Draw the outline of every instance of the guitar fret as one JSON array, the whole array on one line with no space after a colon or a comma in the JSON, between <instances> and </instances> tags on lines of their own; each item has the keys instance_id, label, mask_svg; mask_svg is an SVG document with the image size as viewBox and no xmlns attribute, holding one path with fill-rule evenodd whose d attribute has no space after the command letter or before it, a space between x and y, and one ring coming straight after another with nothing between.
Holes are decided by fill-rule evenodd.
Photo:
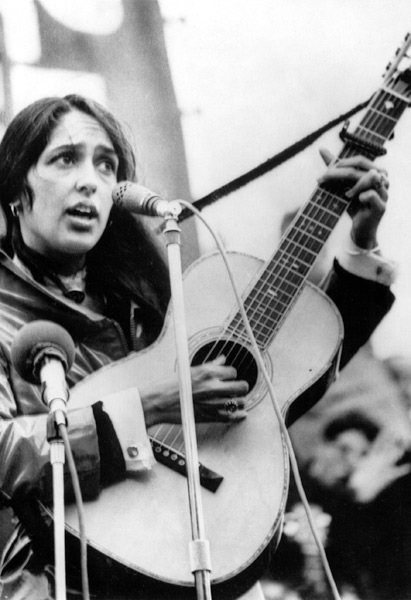
<instances>
[{"instance_id":1,"label":"guitar fret","mask_svg":"<svg viewBox=\"0 0 411 600\"><path fill-rule=\"evenodd\" d=\"M291 250L290 252L284 251L282 256L280 260L282 260L284 265L288 268L293 272L298 274L305 273L305 268L311 266L311 263L304 260L302 256L295 256ZM302 255L304 249L290 243L290 249L299 250L301 255Z\"/></svg>"},{"instance_id":2,"label":"guitar fret","mask_svg":"<svg viewBox=\"0 0 411 600\"><path fill-rule=\"evenodd\" d=\"M395 125L397 120L393 117L382 116L380 112L374 111L373 117L365 121L367 122L361 122L359 126L360 130L362 128L366 130L366 135L378 136L383 138L383 143L387 140Z\"/></svg>"},{"instance_id":3,"label":"guitar fret","mask_svg":"<svg viewBox=\"0 0 411 600\"><path fill-rule=\"evenodd\" d=\"M272 330L273 325L275 325L276 321L276 320L271 317L267 317L265 314L263 320L260 320L258 330L260 334L265 335Z\"/></svg>"},{"instance_id":4,"label":"guitar fret","mask_svg":"<svg viewBox=\"0 0 411 600\"><path fill-rule=\"evenodd\" d=\"M257 342L261 341L263 345L265 344L267 339L272 333L280 321L280 320L284 313L282 311L277 313L278 317L277 318L274 312L271 318L265 318L264 322L260 320L254 332ZM240 315L236 315L227 330L232 333L235 334L236 338L242 337L246 342L247 338L243 322Z\"/></svg>"},{"instance_id":5,"label":"guitar fret","mask_svg":"<svg viewBox=\"0 0 411 600\"><path fill-rule=\"evenodd\" d=\"M382 117L391 121L392 121L392 125L394 125L397 123L397 119L389 114L385 111L378 109L374 107L374 108L371 109L371 112L375 113L378 117L378 115Z\"/></svg>"},{"instance_id":6,"label":"guitar fret","mask_svg":"<svg viewBox=\"0 0 411 600\"><path fill-rule=\"evenodd\" d=\"M401 100L403 99L390 94L390 98L387 97L387 92L385 89L374 97L371 108L358 127L356 133L364 129L366 130L366 139L382 147L380 136L383 142L389 139L392 132L397 121L406 107Z\"/></svg>"},{"instance_id":7,"label":"guitar fret","mask_svg":"<svg viewBox=\"0 0 411 600\"><path fill-rule=\"evenodd\" d=\"M251 305L247 307L247 312L251 311L253 319L257 316L262 319L269 320L271 319L270 312L272 311L268 311L266 307L261 304L260 305L256 304L258 305ZM279 300L276 302L283 305L281 306L286 308L287 304L283 303ZM269 308L272 309L272 307Z\"/></svg>"},{"instance_id":8,"label":"guitar fret","mask_svg":"<svg viewBox=\"0 0 411 600\"><path fill-rule=\"evenodd\" d=\"M246 308L246 311L250 320L255 320L256 316L259 318L262 316L272 319L276 312L277 313L282 314L289 304L290 298L293 296L286 298L276 297L270 305L266 305L261 302L264 298L263 293L259 298L255 300L254 305L249 304Z\"/></svg>"},{"instance_id":9,"label":"guitar fret","mask_svg":"<svg viewBox=\"0 0 411 600\"><path fill-rule=\"evenodd\" d=\"M374 132L384 122L388 123L392 126L396 125L397 119L396 111L401 110L401 104L396 98L394 102L384 95L383 95L375 100L375 106L372 107L366 117L361 122L361 124L365 124L368 120L369 124L374 123L375 126L371 128ZM379 119L377 123L375 119Z\"/></svg>"},{"instance_id":10,"label":"guitar fret","mask_svg":"<svg viewBox=\"0 0 411 600\"><path fill-rule=\"evenodd\" d=\"M398 92L385 87L380 88L390 95L395 97L399 99L406 104L408 104L410 103L410 99L405 96L404 96Z\"/></svg>"},{"instance_id":11,"label":"guitar fret","mask_svg":"<svg viewBox=\"0 0 411 600\"><path fill-rule=\"evenodd\" d=\"M325 189L320 186L319 191L320 189L321 194L318 199L316 207L314 204L314 208L318 209L321 208L325 210L329 213L334 216L340 216L347 206L349 201L337 194Z\"/></svg>"},{"instance_id":12,"label":"guitar fret","mask_svg":"<svg viewBox=\"0 0 411 600\"><path fill-rule=\"evenodd\" d=\"M323 234L327 234L327 238L332 229L327 228L323 228L313 224L310 229L302 229L298 227L291 232L291 236L294 242L302 243L310 247L316 253L320 250L324 243L324 239ZM311 220L312 224L314 222ZM315 228L318 227L318 230Z\"/></svg>"},{"instance_id":13,"label":"guitar fret","mask_svg":"<svg viewBox=\"0 0 411 600\"><path fill-rule=\"evenodd\" d=\"M309 214L302 214L295 224L295 229L299 231L303 231L319 240L324 240L331 230L335 217L332 213L319 207L313 207L310 208ZM321 224L318 222L321 217Z\"/></svg>"},{"instance_id":14,"label":"guitar fret","mask_svg":"<svg viewBox=\"0 0 411 600\"><path fill-rule=\"evenodd\" d=\"M267 292L266 291L259 297L254 298L252 302L246 306L246 310L254 310L255 313L266 314L274 305L279 304L287 307L287 303L291 296L292 295L287 295L289 297L282 297L282 293L281 295L278 291L273 299L274 303L268 306L264 306L261 304L261 300Z\"/></svg>"},{"instance_id":15,"label":"guitar fret","mask_svg":"<svg viewBox=\"0 0 411 600\"><path fill-rule=\"evenodd\" d=\"M267 333L271 334L287 310L290 304L290 296L285 302L279 298L275 298L275 301L268 306L266 305L262 306L263 312L254 308L251 312L250 307L246 308L247 315L250 321L250 323L255 325L255 331L256 333L262 329L265 337ZM241 317L238 313L236 319L236 326L243 328ZM234 320L231 324L234 325Z\"/></svg>"},{"instance_id":16,"label":"guitar fret","mask_svg":"<svg viewBox=\"0 0 411 600\"><path fill-rule=\"evenodd\" d=\"M278 292L285 291L290 297L294 294L296 289L300 286L304 279L303 275L297 270L291 268L295 263L294 258L282 253L282 256L277 258L278 262L275 266L275 270L267 271L259 283L260 284L269 281L270 285L269 286L270 289L277 288ZM255 289L258 290L258 283ZM290 292L286 291L291 288Z\"/></svg>"},{"instance_id":17,"label":"guitar fret","mask_svg":"<svg viewBox=\"0 0 411 600\"><path fill-rule=\"evenodd\" d=\"M325 242L346 206L348 202L344 202L342 206L340 202L335 202L335 197L327 193L327 195L319 198L323 205L315 204L310 204L307 208L298 218L293 229L305 232L308 236L313 237L322 242ZM317 221L321 221L320 225Z\"/></svg>"},{"instance_id":18,"label":"guitar fret","mask_svg":"<svg viewBox=\"0 0 411 600\"><path fill-rule=\"evenodd\" d=\"M382 116L380 112L376 113L374 110L373 113L369 118L362 121L355 132L358 133L362 130L364 131L366 139L374 139L377 144L381 146L389 139L397 120L392 116L388 118L386 115Z\"/></svg>"},{"instance_id":19,"label":"guitar fret","mask_svg":"<svg viewBox=\"0 0 411 600\"><path fill-rule=\"evenodd\" d=\"M327 226L318 224L311 216L306 216L305 221L306 228L304 229L299 227L297 220L296 227L300 232L305 233L321 243L324 243L324 239L326 239L331 232L333 228Z\"/></svg>"},{"instance_id":20,"label":"guitar fret","mask_svg":"<svg viewBox=\"0 0 411 600\"><path fill-rule=\"evenodd\" d=\"M297 287L300 285L302 277L298 272L294 271L290 271L288 265L283 262L276 262L276 264L272 265L270 269L267 269L261 278L259 282L264 282L269 281L271 289L279 285L284 281L285 285L281 288L286 290L285 286L289 286L292 288Z\"/></svg>"},{"instance_id":21,"label":"guitar fret","mask_svg":"<svg viewBox=\"0 0 411 600\"><path fill-rule=\"evenodd\" d=\"M364 138L368 141L374 142L378 145L382 145L381 142L382 140L383 142L387 140L389 136L389 131L388 135L378 134L374 132L373 132L365 127L360 125L357 130L361 130L365 133Z\"/></svg>"},{"instance_id":22,"label":"guitar fret","mask_svg":"<svg viewBox=\"0 0 411 600\"><path fill-rule=\"evenodd\" d=\"M311 266L314 259L316 258L317 254L308 249L302 244L296 243L290 240L287 248L284 253L287 252L291 261L291 269L297 271L295 272L300 272L302 268Z\"/></svg>"},{"instance_id":23,"label":"guitar fret","mask_svg":"<svg viewBox=\"0 0 411 600\"><path fill-rule=\"evenodd\" d=\"M283 278L277 277L277 291L270 295L270 302L265 307L266 311L274 312L276 311L283 312L284 309L286 309L298 289L299 285L292 285L285 279L286 273ZM259 297L260 305L263 298L267 295L267 291L262 290ZM285 290L283 284L285 284L286 288ZM304 278L300 278L300 284L302 279ZM269 289L272 290L271 286Z\"/></svg>"},{"instance_id":24,"label":"guitar fret","mask_svg":"<svg viewBox=\"0 0 411 600\"><path fill-rule=\"evenodd\" d=\"M267 287L266 285L265 294L266 294L274 300L279 300L277 301L282 302L282 296L287 296L286 300L292 298L292 293L288 292L286 289L282 288L281 290L274 289L271 287ZM292 286L287 286L290 287Z\"/></svg>"},{"instance_id":25,"label":"guitar fret","mask_svg":"<svg viewBox=\"0 0 411 600\"><path fill-rule=\"evenodd\" d=\"M276 319L263 317L265 318L258 320L258 327L255 332L254 332L256 336L258 341L264 341L268 333L272 332L273 328L277 323ZM239 327L243 328L242 327L242 323L238 323Z\"/></svg>"},{"instance_id":26,"label":"guitar fret","mask_svg":"<svg viewBox=\"0 0 411 600\"><path fill-rule=\"evenodd\" d=\"M371 108L377 108L383 112L388 113L392 116L398 120L401 115L404 108L404 102L401 97L394 94L384 92L378 95L374 100L375 104Z\"/></svg>"},{"instance_id":27,"label":"guitar fret","mask_svg":"<svg viewBox=\"0 0 411 600\"><path fill-rule=\"evenodd\" d=\"M257 289L261 289L261 293L264 293L270 297L270 305L276 301L286 301L293 297L293 295L298 286L297 284L293 284L288 278L291 273L286 269L283 275L275 274L275 277L269 276L268 279L261 281Z\"/></svg>"}]
</instances>

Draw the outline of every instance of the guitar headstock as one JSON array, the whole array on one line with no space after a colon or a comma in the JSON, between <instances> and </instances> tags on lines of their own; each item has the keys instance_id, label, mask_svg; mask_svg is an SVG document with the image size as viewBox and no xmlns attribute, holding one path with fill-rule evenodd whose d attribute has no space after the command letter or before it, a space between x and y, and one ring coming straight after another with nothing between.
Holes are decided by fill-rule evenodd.
<instances>
[{"instance_id":1,"label":"guitar headstock","mask_svg":"<svg viewBox=\"0 0 411 600\"><path fill-rule=\"evenodd\" d=\"M405 38L402 46L398 48L392 61L387 67L385 76L384 77L384 87L399 95L406 103L411 103L411 58L407 53L407 52L411 46L411 33L408 33Z\"/></svg>"}]
</instances>

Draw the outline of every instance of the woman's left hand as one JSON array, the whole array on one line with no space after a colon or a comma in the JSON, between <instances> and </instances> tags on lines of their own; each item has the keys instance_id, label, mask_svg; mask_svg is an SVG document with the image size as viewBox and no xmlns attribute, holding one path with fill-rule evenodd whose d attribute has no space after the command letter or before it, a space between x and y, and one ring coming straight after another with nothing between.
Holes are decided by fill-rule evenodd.
<instances>
[{"instance_id":1,"label":"woman's left hand","mask_svg":"<svg viewBox=\"0 0 411 600\"><path fill-rule=\"evenodd\" d=\"M357 246L370 250L378 246L377 237L378 226L385 212L388 195L389 184L386 170L376 167L372 161L360 155L353 157L335 160L332 154L327 150L321 149L320 153L328 168L322 177L318 180L319 184L338 182L345 182L353 185L346 190L346 197L356 202L355 212L351 211L352 221L352 239Z\"/></svg>"}]
</instances>

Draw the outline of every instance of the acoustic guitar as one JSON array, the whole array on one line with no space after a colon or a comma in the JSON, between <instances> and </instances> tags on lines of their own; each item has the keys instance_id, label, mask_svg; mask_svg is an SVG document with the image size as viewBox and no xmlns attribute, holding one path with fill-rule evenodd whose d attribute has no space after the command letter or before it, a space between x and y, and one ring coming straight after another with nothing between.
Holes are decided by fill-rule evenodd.
<instances>
[{"instance_id":1,"label":"acoustic guitar","mask_svg":"<svg viewBox=\"0 0 411 600\"><path fill-rule=\"evenodd\" d=\"M245 402L249 417L240 423L199 425L197 429L206 538L210 541L212 566L211 578L213 598L233 598L258 578L266 562L269 548L277 543L281 533L289 479L288 455L276 416L244 327L221 257L216 254L198 259L183 276L191 364L198 364L223 354L251 386ZM349 206L343 187L319 185L289 228L268 263L241 253L229 253L230 262L243 297L247 313L288 425L322 396L336 375L343 330L340 315L330 299L307 281L313 263L342 215ZM189 567L189 543L191 535L184 452L181 427L163 424L149 431L157 463L152 469L104 489L96 500L85 503L85 518L90 560L100 560L103 569L120 570L119 581L127 576L145 582L180 590L175 597L195 597L194 579ZM173 322L169 308L162 332L154 344L87 377L71 391L70 409L87 405L115 393L119 400L135 388L176 374ZM362 154L372 159L385 152L384 145L411 99L411 70L402 67L411 39L409 34L387 71L382 85L373 96L359 124L353 133L344 128L341 134L344 144L340 157ZM66 525L69 538L79 539L76 506L66 506Z\"/></svg>"}]
</instances>

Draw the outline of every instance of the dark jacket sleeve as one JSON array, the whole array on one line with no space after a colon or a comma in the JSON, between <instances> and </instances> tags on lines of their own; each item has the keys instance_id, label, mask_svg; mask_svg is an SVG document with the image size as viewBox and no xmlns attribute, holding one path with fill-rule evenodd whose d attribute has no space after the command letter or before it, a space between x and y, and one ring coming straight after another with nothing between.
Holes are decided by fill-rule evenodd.
<instances>
[{"instance_id":1,"label":"dark jacket sleeve","mask_svg":"<svg viewBox=\"0 0 411 600\"><path fill-rule=\"evenodd\" d=\"M344 323L344 338L341 359L341 367L345 366L361 346L367 342L373 332L393 305L395 298L389 287L376 282L365 279L352 274L343 269L335 259L333 268L322 286L326 292L336 305L340 312Z\"/></svg>"},{"instance_id":2,"label":"dark jacket sleeve","mask_svg":"<svg viewBox=\"0 0 411 600\"><path fill-rule=\"evenodd\" d=\"M36 393L39 386L31 386L23 381L19 390L11 386L9 375L10 368L0 347L0 488L1 492L0 499L9 502L18 497L22 497L36 490L42 492L47 499L50 495L52 488L52 474L50 462L50 448L47 438L47 408L43 405L37 410L39 403ZM68 427L69 438L84 497L94 497L98 494L100 482L100 460L96 428L96 424L91 406L70 411ZM19 414L16 398L20 393L28 409L33 406L33 413ZM65 468L67 489L71 491L71 480L66 462Z\"/></svg>"}]
</instances>

